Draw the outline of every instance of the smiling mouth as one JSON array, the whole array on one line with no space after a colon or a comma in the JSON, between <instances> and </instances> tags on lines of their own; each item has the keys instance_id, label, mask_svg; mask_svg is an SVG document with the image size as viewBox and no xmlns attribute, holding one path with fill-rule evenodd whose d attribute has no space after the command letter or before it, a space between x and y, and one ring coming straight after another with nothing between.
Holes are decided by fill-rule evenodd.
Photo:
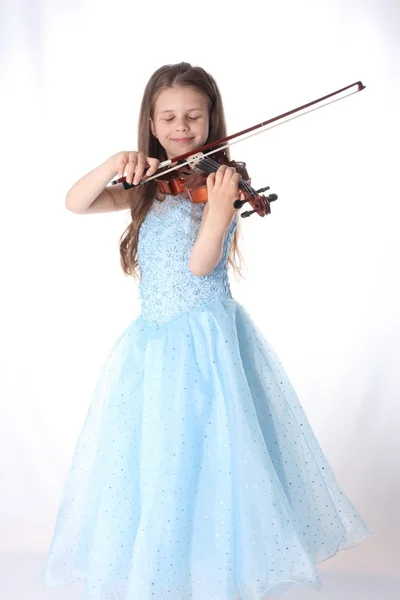
<instances>
[{"instance_id":1,"label":"smiling mouth","mask_svg":"<svg viewBox=\"0 0 400 600\"><path fill-rule=\"evenodd\" d=\"M172 141L180 143L186 143L191 141L195 138L171 138Z\"/></svg>"}]
</instances>

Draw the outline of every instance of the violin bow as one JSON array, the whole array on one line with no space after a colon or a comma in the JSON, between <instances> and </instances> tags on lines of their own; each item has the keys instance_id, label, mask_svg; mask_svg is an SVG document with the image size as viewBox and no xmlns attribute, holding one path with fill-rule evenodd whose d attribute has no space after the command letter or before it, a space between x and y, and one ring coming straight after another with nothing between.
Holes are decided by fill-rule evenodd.
<instances>
[{"instance_id":1,"label":"violin bow","mask_svg":"<svg viewBox=\"0 0 400 600\"><path fill-rule=\"evenodd\" d=\"M293 119L298 118L313 111L345 98L361 91L367 87L359 81L298 107L236 133L230 135L226 137L204 145L196 149L160 163L157 172L151 176L143 180L137 185L141 185L165 174L187 165L193 168L203 158L228 147L243 140L273 128ZM126 177L124 176L116 180L112 181L112 185L125 181ZM130 187L137 187L132 184L125 184ZM203 152L209 150L209 152Z\"/></svg>"}]
</instances>

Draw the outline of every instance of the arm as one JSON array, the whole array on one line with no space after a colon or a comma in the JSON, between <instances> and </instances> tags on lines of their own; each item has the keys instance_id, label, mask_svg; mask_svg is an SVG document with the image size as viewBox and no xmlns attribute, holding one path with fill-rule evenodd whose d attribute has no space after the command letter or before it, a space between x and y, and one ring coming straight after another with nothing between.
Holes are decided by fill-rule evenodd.
<instances>
[{"instance_id":1,"label":"arm","mask_svg":"<svg viewBox=\"0 0 400 600\"><path fill-rule=\"evenodd\" d=\"M209 214L209 205L206 204L203 215L198 234L189 259L189 267L193 275L200 276L206 275L213 271L222 258L224 241L234 215L230 220L221 218L213 213Z\"/></svg>"},{"instance_id":2,"label":"arm","mask_svg":"<svg viewBox=\"0 0 400 600\"><path fill-rule=\"evenodd\" d=\"M207 179L208 201L203 212L202 221L189 260L189 268L194 275L201 276L211 273L222 258L225 237L237 212L233 207L233 201L239 197L240 193L238 187L240 176L233 168L229 168L223 165L216 172L209 175Z\"/></svg>"},{"instance_id":3,"label":"arm","mask_svg":"<svg viewBox=\"0 0 400 600\"><path fill-rule=\"evenodd\" d=\"M130 195L126 191L121 183L114 186L106 186L117 174L122 175L126 170L128 183L132 183L133 176L137 174L139 181L145 169L146 163L151 164L146 174L149 176L156 171L159 163L157 159L146 157L142 152L119 152L111 157L77 181L68 191L65 202L66 208L70 211L78 214L101 213L127 209L130 207Z\"/></svg>"},{"instance_id":4,"label":"arm","mask_svg":"<svg viewBox=\"0 0 400 600\"><path fill-rule=\"evenodd\" d=\"M116 176L117 170L112 157L111 157L77 181L70 189L67 194L65 202L66 208L70 211L79 214L84 214L96 212L109 212L117 209L117 200L121 209L121 203L122 198L127 201L126 195L123 197L120 190L116 190L106 189L107 184ZM121 184L117 185L121 189Z\"/></svg>"}]
</instances>

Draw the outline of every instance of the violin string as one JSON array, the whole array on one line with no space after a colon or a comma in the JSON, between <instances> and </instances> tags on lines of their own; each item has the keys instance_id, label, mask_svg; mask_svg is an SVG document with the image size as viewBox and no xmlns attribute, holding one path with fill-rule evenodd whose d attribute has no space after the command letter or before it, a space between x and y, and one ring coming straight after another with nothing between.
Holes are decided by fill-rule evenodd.
<instances>
[{"instance_id":1,"label":"violin string","mask_svg":"<svg viewBox=\"0 0 400 600\"><path fill-rule=\"evenodd\" d=\"M200 161L197 166L202 170L209 174L216 171L221 165L216 161L206 156ZM247 181L242 178L239 182L239 187L248 193L253 199L256 195L253 189Z\"/></svg>"},{"instance_id":2,"label":"violin string","mask_svg":"<svg viewBox=\"0 0 400 600\"><path fill-rule=\"evenodd\" d=\"M203 170L203 164L205 168L204 170L209 173L214 172L221 166L218 162L208 157L201 160L201 169ZM239 187L243 189L252 197L255 197L254 191L248 183L248 182L243 179L239 180ZM199 162L198 166L200 165Z\"/></svg>"},{"instance_id":3,"label":"violin string","mask_svg":"<svg viewBox=\"0 0 400 600\"><path fill-rule=\"evenodd\" d=\"M206 156L199 161L196 166L201 170L207 174L211 173L216 172L221 165L216 161ZM251 199L255 200L258 196L257 192L250 186L247 181L242 178L239 181L239 187L247 192ZM253 212L258 212L260 209L254 208ZM268 213L268 210L265 211Z\"/></svg>"}]
</instances>

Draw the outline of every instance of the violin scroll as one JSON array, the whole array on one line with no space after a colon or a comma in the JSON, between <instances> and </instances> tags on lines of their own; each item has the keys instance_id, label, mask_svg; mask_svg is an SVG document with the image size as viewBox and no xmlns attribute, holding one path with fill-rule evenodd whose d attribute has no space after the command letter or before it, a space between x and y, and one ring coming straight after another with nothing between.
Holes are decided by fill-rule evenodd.
<instances>
[{"instance_id":1,"label":"violin scroll","mask_svg":"<svg viewBox=\"0 0 400 600\"><path fill-rule=\"evenodd\" d=\"M260 216L264 216L271 213L270 203L277 200L278 198L277 194L271 194L267 196L261 195L259 194L271 188L269 186L256 190L256 196L252 198L246 198L243 200L236 200L233 204L234 208L239 209L247 202L248 202L253 206L253 210L249 211L245 211L241 213L241 217L246 218L257 212Z\"/></svg>"}]
</instances>

